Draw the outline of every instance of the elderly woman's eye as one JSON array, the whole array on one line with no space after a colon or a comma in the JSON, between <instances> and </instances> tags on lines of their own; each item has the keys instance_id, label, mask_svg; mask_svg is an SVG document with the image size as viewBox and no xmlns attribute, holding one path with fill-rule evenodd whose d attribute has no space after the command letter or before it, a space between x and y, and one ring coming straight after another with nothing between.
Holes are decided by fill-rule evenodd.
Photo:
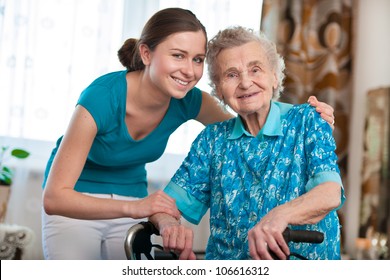
<instances>
[{"instance_id":1,"label":"elderly woman's eye","mask_svg":"<svg viewBox=\"0 0 390 280\"><path fill-rule=\"evenodd\" d=\"M229 78L234 78L238 77L238 74L234 72L230 72L232 73L228 73L227 76Z\"/></svg>"}]
</instances>

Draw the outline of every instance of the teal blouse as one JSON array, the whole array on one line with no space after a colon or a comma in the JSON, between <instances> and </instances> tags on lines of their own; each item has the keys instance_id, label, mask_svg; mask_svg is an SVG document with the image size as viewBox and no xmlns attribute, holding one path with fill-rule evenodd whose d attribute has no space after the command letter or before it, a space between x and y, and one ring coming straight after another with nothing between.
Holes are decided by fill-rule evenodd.
<instances>
[{"instance_id":1,"label":"teal blouse","mask_svg":"<svg viewBox=\"0 0 390 280\"><path fill-rule=\"evenodd\" d=\"M317 185L329 181L336 182L342 186L342 182L337 164L336 147L331 128L319 115L314 108L307 104L294 106L278 102L272 102L270 111L265 124L256 137L246 131L240 117L223 122L210 125L203 130L194 142L188 155L165 189L166 193L175 198L179 209L187 220L197 225L206 212L210 208L210 235L206 250L206 259L250 259L247 238L248 231L258 223L270 210L307 192ZM336 209L317 224L291 227L297 229L321 230L325 235L325 241L320 244L308 244L303 243L289 244L291 251L302 255L310 259L340 259L340 226ZM342 191L342 203L346 200Z\"/></svg>"},{"instance_id":2,"label":"teal blouse","mask_svg":"<svg viewBox=\"0 0 390 280\"><path fill-rule=\"evenodd\" d=\"M172 99L166 114L161 122L151 133L141 140L134 140L129 133L125 122L127 90L126 71L120 71L107 74L98 78L82 92L77 103L86 108L95 120L98 131L79 179L74 189L80 192L114 194L137 197L141 198L147 196L147 182L145 164L157 160L163 153L166 147L169 136L182 124L188 120L193 119L198 115L202 100L201 91L196 88L191 89L183 99ZM54 157L61 141L61 137L53 151L46 168L44 185Z\"/></svg>"}]
</instances>

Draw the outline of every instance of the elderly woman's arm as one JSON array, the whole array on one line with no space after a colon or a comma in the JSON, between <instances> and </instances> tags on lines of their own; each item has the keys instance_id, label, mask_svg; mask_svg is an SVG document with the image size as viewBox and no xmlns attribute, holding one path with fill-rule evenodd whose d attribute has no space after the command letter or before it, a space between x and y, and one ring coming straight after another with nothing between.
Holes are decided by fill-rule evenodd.
<instances>
[{"instance_id":1,"label":"elderly woman's arm","mask_svg":"<svg viewBox=\"0 0 390 280\"><path fill-rule=\"evenodd\" d=\"M303 195L293 200L275 208L265 215L257 225L249 231L248 235L249 247L252 258L257 259L273 259L268 251L268 247L281 259L285 259L290 252L282 234L285 229L288 225L294 225L315 224L325 217L329 212L337 208L341 203L341 186L333 182L327 182L317 186Z\"/></svg>"}]
</instances>

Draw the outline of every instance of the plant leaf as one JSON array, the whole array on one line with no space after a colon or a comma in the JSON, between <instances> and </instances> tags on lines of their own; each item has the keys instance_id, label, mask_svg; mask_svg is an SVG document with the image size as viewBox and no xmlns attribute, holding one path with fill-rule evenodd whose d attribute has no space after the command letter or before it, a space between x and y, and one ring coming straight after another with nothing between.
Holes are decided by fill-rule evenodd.
<instances>
[{"instance_id":1,"label":"plant leaf","mask_svg":"<svg viewBox=\"0 0 390 280\"><path fill-rule=\"evenodd\" d=\"M0 175L0 183L6 185L10 185L12 184L12 180L9 173L8 174L5 172L1 172Z\"/></svg>"},{"instance_id":2,"label":"plant leaf","mask_svg":"<svg viewBox=\"0 0 390 280\"><path fill-rule=\"evenodd\" d=\"M11 153L11 155L17 158L22 159L27 158L30 154L30 153L22 149L13 149Z\"/></svg>"},{"instance_id":3,"label":"plant leaf","mask_svg":"<svg viewBox=\"0 0 390 280\"><path fill-rule=\"evenodd\" d=\"M9 168L4 166L0 173L4 178L12 177L13 175L13 171Z\"/></svg>"}]
</instances>

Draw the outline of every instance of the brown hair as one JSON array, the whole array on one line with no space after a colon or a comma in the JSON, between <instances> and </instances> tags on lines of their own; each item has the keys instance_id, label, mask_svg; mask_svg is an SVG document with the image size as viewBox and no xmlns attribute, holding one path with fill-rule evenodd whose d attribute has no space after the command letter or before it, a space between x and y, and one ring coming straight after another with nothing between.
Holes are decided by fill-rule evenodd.
<instances>
[{"instance_id":1,"label":"brown hair","mask_svg":"<svg viewBox=\"0 0 390 280\"><path fill-rule=\"evenodd\" d=\"M163 41L169 36L175 33L192 31L191 32L203 31L207 42L207 34L204 26L190 10L179 8L168 8L159 11L152 16L145 25L141 34L141 36L139 40L133 38L127 39L118 52L119 61L130 71L143 70L145 66L143 63L139 54L139 46L144 43L152 51Z\"/></svg>"}]
</instances>

